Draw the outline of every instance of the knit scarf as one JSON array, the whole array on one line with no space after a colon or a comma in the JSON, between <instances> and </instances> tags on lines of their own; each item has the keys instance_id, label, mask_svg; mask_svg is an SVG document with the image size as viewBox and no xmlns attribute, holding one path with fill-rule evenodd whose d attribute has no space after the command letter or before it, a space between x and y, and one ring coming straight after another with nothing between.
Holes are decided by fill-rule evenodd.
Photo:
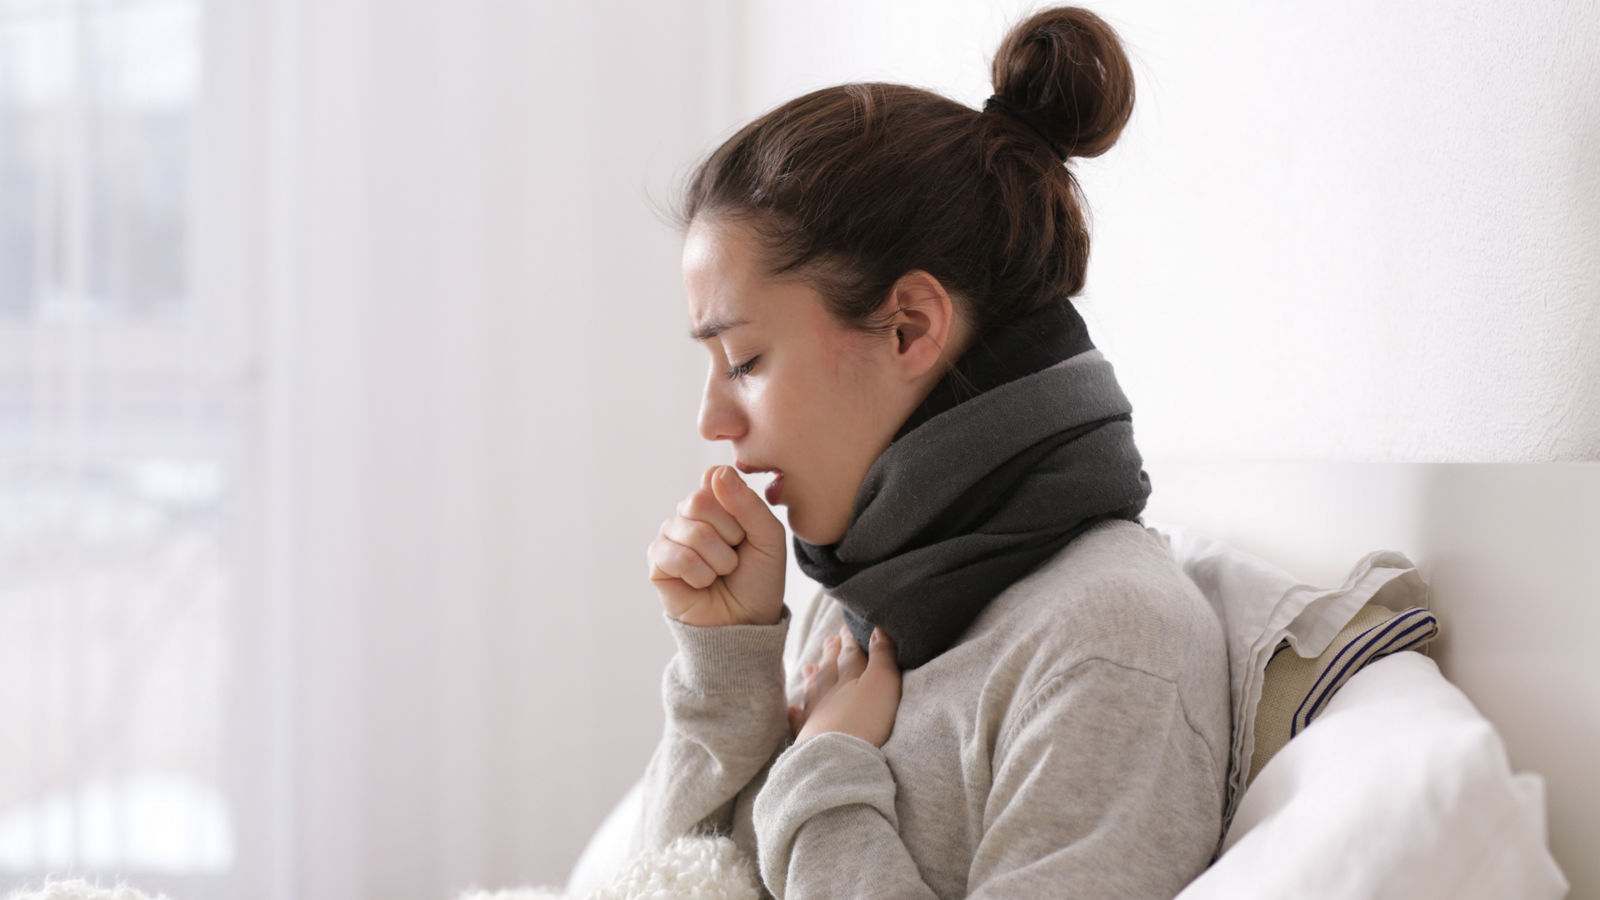
<instances>
[{"instance_id":1,"label":"knit scarf","mask_svg":"<svg viewBox=\"0 0 1600 900\"><path fill-rule=\"evenodd\" d=\"M846 624L864 649L874 626L881 626L893 641L901 670L918 667L950 647L996 595L1040 565L1083 531L1107 517L1138 521L1151 487L1132 434L1131 406L1114 377L1112 366L1091 343L1083 320L1069 301L1063 300L998 328L975 343L936 385L869 470L859 490L845 534L834 544L820 546L793 539L798 567L843 605Z\"/></svg>"}]
</instances>

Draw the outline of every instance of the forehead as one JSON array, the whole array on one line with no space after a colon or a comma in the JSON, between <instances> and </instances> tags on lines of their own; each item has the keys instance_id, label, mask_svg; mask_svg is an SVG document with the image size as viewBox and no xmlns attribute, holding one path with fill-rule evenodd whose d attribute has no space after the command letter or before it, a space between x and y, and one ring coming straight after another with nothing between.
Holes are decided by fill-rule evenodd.
<instances>
[{"instance_id":1,"label":"forehead","mask_svg":"<svg viewBox=\"0 0 1600 900\"><path fill-rule=\"evenodd\" d=\"M746 227L725 221L696 219L685 235L682 266L692 337L703 341L741 323L777 326L800 317L809 317L821 309L814 291L799 281L770 278L763 269L758 244Z\"/></svg>"},{"instance_id":2,"label":"forehead","mask_svg":"<svg viewBox=\"0 0 1600 900\"><path fill-rule=\"evenodd\" d=\"M698 310L709 311L714 307L731 302L736 297L749 294L764 281L758 265L755 242L746 229L720 220L696 219L685 234L682 262L684 283L692 315Z\"/></svg>"}]
</instances>

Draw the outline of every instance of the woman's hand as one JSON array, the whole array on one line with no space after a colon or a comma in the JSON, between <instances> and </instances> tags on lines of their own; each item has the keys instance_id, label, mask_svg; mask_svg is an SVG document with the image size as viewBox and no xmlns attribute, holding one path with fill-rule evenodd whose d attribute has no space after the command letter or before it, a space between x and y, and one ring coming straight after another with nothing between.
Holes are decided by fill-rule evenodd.
<instances>
[{"instance_id":1,"label":"woman's hand","mask_svg":"<svg viewBox=\"0 0 1600 900\"><path fill-rule=\"evenodd\" d=\"M760 497L728 466L713 466L704 474L701 486L678 504L676 515L664 522L648 549L649 575L668 615L689 625L776 624L782 613L787 545L785 529Z\"/></svg>"},{"instance_id":2,"label":"woman's hand","mask_svg":"<svg viewBox=\"0 0 1600 900\"><path fill-rule=\"evenodd\" d=\"M874 628L868 653L864 654L847 626L842 626L839 634L830 636L824 646L821 665L807 665L804 707L789 707L789 718L797 743L813 735L832 731L851 734L881 748L892 732L901 694L901 674L895 662L895 647L882 628Z\"/></svg>"}]
</instances>

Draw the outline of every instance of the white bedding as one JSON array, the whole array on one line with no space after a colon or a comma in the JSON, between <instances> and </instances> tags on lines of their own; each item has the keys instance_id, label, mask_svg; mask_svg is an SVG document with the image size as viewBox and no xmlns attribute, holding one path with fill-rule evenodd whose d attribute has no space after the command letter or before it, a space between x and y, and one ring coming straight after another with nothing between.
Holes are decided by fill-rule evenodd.
<instances>
[{"instance_id":1,"label":"white bedding","mask_svg":"<svg viewBox=\"0 0 1600 900\"><path fill-rule=\"evenodd\" d=\"M1536 900L1564 897L1570 886L1547 849L1543 778L1533 773L1512 773L1500 736L1463 693L1443 677L1432 660L1416 651L1401 651L1375 661L1356 673L1330 700L1327 710L1272 758L1244 794L1218 860L1180 895L1180 900L1273 898L1451 900Z\"/></svg>"}]
</instances>

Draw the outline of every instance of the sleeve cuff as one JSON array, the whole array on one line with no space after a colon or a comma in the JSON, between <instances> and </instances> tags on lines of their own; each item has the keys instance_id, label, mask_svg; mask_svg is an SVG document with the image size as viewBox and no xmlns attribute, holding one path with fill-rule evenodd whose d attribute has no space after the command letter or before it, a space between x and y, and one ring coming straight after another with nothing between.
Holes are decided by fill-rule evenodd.
<instances>
[{"instance_id":1,"label":"sleeve cuff","mask_svg":"<svg viewBox=\"0 0 1600 900\"><path fill-rule=\"evenodd\" d=\"M827 732L790 745L775 761L755 803L754 818L781 832L794 832L808 819L834 808L858 804L873 808L898 830L895 802L896 786L885 756L880 748L858 737L838 732Z\"/></svg>"},{"instance_id":2,"label":"sleeve cuff","mask_svg":"<svg viewBox=\"0 0 1600 900\"><path fill-rule=\"evenodd\" d=\"M676 675L682 686L697 693L706 694L768 690L775 683L781 688L783 681L783 654L791 615L786 603L781 609L779 621L771 625L698 626L687 624L662 613L678 649Z\"/></svg>"}]
</instances>

